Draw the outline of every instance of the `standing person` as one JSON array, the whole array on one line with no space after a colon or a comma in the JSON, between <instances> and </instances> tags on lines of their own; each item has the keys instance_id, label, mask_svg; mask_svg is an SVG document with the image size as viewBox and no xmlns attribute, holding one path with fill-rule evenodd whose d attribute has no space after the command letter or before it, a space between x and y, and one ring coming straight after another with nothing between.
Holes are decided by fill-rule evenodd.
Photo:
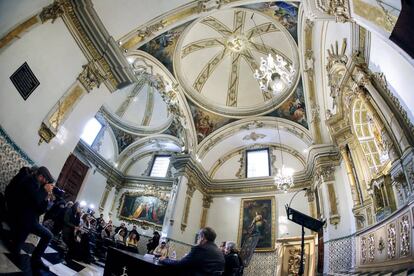
<instances>
[{"instance_id":1,"label":"standing person","mask_svg":"<svg viewBox=\"0 0 414 276\"><path fill-rule=\"evenodd\" d=\"M19 204L15 206L15 233L16 237L14 249L13 248L14 254L19 255L21 249L27 237L31 233L40 237L39 242L32 254L31 263L33 271L43 270L48 271L49 267L42 262L41 257L53 236L50 231L39 223L39 216L45 212L52 197L54 179L46 167L39 167L34 174L28 175L21 180L21 185L19 185Z\"/></svg>"},{"instance_id":2,"label":"standing person","mask_svg":"<svg viewBox=\"0 0 414 276\"><path fill-rule=\"evenodd\" d=\"M190 275L220 275L224 270L225 264L225 260L223 254L214 242L216 237L216 233L213 229L209 227L205 227L200 230L197 241L197 245L192 247L191 251L183 258L180 260L173 260L165 258L160 258L160 263L162 264L180 267L188 271Z\"/></svg>"},{"instance_id":3,"label":"standing person","mask_svg":"<svg viewBox=\"0 0 414 276\"><path fill-rule=\"evenodd\" d=\"M75 234L76 231L79 230L80 219L81 213L81 208L79 202L75 202L72 207L67 209L64 216L64 223L62 232L62 236L63 240L68 247L68 251L66 257L68 260L72 259L75 251L76 251Z\"/></svg>"}]
</instances>

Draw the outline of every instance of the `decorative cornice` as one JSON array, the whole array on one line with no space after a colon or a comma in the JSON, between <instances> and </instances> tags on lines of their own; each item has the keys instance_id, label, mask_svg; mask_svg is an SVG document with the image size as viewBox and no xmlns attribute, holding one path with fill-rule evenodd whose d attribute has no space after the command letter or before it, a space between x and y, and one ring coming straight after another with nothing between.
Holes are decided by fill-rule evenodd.
<instances>
[{"instance_id":1,"label":"decorative cornice","mask_svg":"<svg viewBox=\"0 0 414 276\"><path fill-rule=\"evenodd\" d=\"M95 77L100 76L100 78L94 78L103 81L110 91L112 92L136 80L131 68L122 53L114 39L108 33L95 11L91 0L55 0L54 3L44 8L39 16L43 23L52 20L52 23L60 16L83 52L89 63L94 65L94 73ZM85 86L86 89L90 90L90 84L81 81Z\"/></svg>"}]
</instances>

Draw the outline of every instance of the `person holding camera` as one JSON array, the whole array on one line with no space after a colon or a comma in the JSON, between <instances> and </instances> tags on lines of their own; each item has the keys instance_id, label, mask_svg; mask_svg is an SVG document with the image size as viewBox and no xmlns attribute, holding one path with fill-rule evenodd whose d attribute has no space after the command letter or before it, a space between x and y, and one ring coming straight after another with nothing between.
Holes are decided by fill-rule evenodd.
<instances>
[{"instance_id":1,"label":"person holding camera","mask_svg":"<svg viewBox=\"0 0 414 276\"><path fill-rule=\"evenodd\" d=\"M30 233L40 237L39 243L37 245L32 254L31 261L32 268L34 271L43 270L47 271L50 269L42 262L41 258L49 243L53 236L50 231L39 223L39 216L44 213L45 213L49 203L53 196L52 194L55 180L54 179L46 167L39 167L34 174L28 175L21 180L19 200L20 204L15 205L15 230L16 238L15 242L14 253L18 256L23 245L27 237Z\"/></svg>"}]
</instances>

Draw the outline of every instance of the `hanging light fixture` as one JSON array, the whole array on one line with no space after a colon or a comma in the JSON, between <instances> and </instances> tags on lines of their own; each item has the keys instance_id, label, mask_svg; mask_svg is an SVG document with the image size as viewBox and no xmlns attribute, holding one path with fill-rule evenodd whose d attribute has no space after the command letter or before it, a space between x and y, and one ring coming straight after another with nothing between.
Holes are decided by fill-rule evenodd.
<instances>
[{"instance_id":1,"label":"hanging light fixture","mask_svg":"<svg viewBox=\"0 0 414 276\"><path fill-rule=\"evenodd\" d=\"M276 126L278 134L280 148L281 158L282 168L278 169L277 173L274 178L277 189L286 192L293 186L293 170L294 169L285 167L284 163L282 146L280 133L279 129L278 122L276 122Z\"/></svg>"},{"instance_id":2,"label":"hanging light fixture","mask_svg":"<svg viewBox=\"0 0 414 276\"><path fill-rule=\"evenodd\" d=\"M275 54L275 59L267 48L259 31L259 36L261 40L263 46L268 53L268 55L265 60L265 58L261 57L260 68L255 70L254 77L259 82L260 88L263 91L269 92L275 95L283 91L286 87L291 85L293 81L296 71L293 66L288 64L288 63L283 56ZM251 18L256 28L257 26L252 14Z\"/></svg>"}]
</instances>

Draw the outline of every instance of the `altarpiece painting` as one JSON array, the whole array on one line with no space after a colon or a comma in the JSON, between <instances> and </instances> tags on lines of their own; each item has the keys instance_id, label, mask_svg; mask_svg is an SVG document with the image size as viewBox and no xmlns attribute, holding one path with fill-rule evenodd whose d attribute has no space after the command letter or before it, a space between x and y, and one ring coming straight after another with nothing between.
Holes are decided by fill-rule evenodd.
<instances>
[{"instance_id":1,"label":"altarpiece painting","mask_svg":"<svg viewBox=\"0 0 414 276\"><path fill-rule=\"evenodd\" d=\"M249 236L258 235L259 239L255 251L273 251L275 248L275 222L276 218L275 209L275 199L272 195L268 197L246 198L241 199L241 206L238 236L238 243L241 248L244 242Z\"/></svg>"}]
</instances>

